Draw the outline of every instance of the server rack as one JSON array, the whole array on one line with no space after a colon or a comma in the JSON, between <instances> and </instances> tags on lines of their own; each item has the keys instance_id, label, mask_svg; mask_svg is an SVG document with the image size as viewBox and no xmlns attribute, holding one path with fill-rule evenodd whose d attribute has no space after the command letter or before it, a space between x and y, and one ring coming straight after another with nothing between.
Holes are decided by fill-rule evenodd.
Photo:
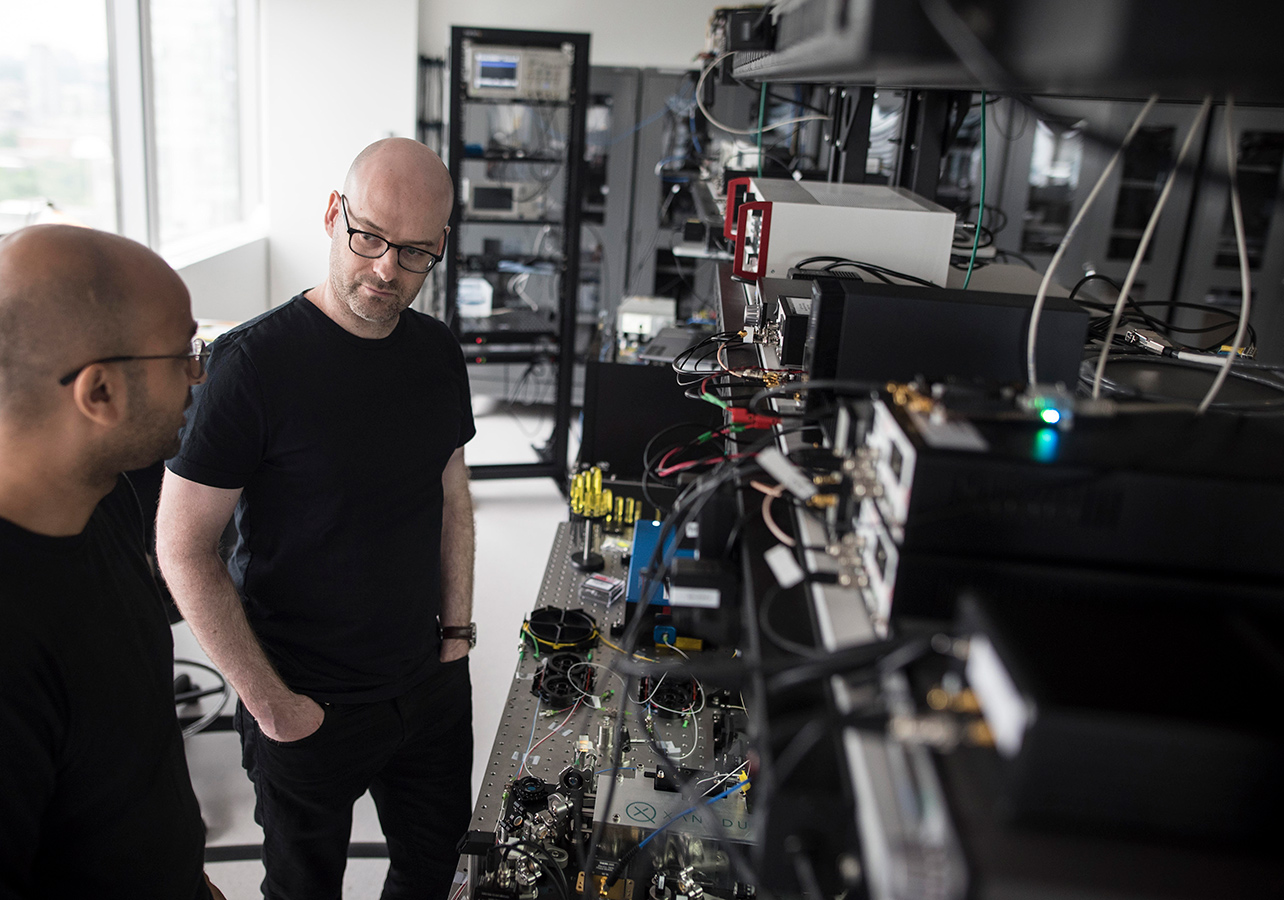
<instances>
[{"instance_id":1,"label":"server rack","mask_svg":"<svg viewBox=\"0 0 1284 900\"><path fill-rule=\"evenodd\" d=\"M565 483L570 426L579 284L586 113L589 100L589 34L521 30L452 27L448 163L456 192L447 262L444 315L474 368L513 362L529 364L542 361L555 371L552 432L535 463L500 463L470 467L473 478L550 477ZM460 314L460 285L462 279L487 301ZM521 288L505 276L524 276Z\"/></svg>"}]
</instances>

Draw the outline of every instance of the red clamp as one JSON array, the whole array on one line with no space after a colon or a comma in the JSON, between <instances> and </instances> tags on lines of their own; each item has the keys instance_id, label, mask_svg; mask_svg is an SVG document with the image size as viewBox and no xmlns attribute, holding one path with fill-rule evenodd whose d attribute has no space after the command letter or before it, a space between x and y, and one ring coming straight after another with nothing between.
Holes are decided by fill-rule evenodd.
<instances>
[{"instance_id":1,"label":"red clamp","mask_svg":"<svg viewBox=\"0 0 1284 900\"><path fill-rule=\"evenodd\" d=\"M781 423L781 418L777 416L750 413L747 408L737 407L730 407L730 413L731 425L743 425L750 429L765 430Z\"/></svg>"},{"instance_id":2,"label":"red clamp","mask_svg":"<svg viewBox=\"0 0 1284 900\"><path fill-rule=\"evenodd\" d=\"M738 226L735 236L734 254L732 263L733 275L736 279L747 281L755 281L766 277L768 248L772 213L772 201L752 201L741 203L738 212ZM747 268L745 264L749 255L748 244L749 233L748 224L749 217L755 214L760 216L761 220L758 228L754 270Z\"/></svg>"},{"instance_id":3,"label":"red clamp","mask_svg":"<svg viewBox=\"0 0 1284 900\"><path fill-rule=\"evenodd\" d=\"M750 183L752 179L749 177L733 178L727 182L727 195L724 216L724 237L728 240L733 240L736 235L736 229L740 204L747 198Z\"/></svg>"}]
</instances>

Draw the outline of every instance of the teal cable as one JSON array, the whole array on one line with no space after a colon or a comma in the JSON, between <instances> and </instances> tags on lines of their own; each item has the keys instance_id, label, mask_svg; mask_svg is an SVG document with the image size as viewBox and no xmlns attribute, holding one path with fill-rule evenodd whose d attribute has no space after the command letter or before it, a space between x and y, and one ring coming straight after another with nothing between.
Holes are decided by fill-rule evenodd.
<instances>
[{"instance_id":1,"label":"teal cable","mask_svg":"<svg viewBox=\"0 0 1284 900\"><path fill-rule=\"evenodd\" d=\"M973 245L963 289L967 290L971 277L979 246L979 237L981 230L985 206L987 163L986 130L986 91L982 90L981 95L980 114L981 164L981 181L980 200L978 206L978 218L975 229Z\"/></svg>"}]
</instances>

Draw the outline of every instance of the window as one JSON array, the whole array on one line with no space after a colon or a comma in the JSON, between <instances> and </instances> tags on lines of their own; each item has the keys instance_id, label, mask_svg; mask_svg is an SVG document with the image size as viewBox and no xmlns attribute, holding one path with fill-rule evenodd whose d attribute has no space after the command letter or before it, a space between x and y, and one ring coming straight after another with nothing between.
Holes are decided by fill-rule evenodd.
<instances>
[{"instance_id":1,"label":"window","mask_svg":"<svg viewBox=\"0 0 1284 900\"><path fill-rule=\"evenodd\" d=\"M260 201L257 118L257 0L0 0L0 183L0 234L40 221L70 221L131 236L167 253L181 247L185 253L217 232L251 219Z\"/></svg>"},{"instance_id":2,"label":"window","mask_svg":"<svg viewBox=\"0 0 1284 900\"><path fill-rule=\"evenodd\" d=\"M158 239L162 247L244 221L257 199L252 170L253 152L245 147L253 131L253 95L247 88L252 81L253 50L242 37L252 35L242 22L248 10L237 0L149 0L157 195Z\"/></svg>"},{"instance_id":3,"label":"window","mask_svg":"<svg viewBox=\"0 0 1284 900\"><path fill-rule=\"evenodd\" d=\"M40 3L0 0L0 133L0 234L43 221L71 221L109 231L117 230L116 179L113 140L106 8L103 0L46 0Z\"/></svg>"}]
</instances>

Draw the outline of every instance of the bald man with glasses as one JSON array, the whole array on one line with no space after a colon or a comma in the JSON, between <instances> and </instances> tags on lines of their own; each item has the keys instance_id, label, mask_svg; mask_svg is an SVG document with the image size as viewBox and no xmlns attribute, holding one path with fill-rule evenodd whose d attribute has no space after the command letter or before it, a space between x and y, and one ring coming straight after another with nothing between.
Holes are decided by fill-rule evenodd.
<instances>
[{"instance_id":1,"label":"bald man with glasses","mask_svg":"<svg viewBox=\"0 0 1284 900\"><path fill-rule=\"evenodd\" d=\"M470 810L472 739L468 652L472 643L473 519L463 446L474 434L466 370L459 346L446 324L408 308L445 249L454 192L449 173L437 156L417 141L390 138L367 147L353 162L341 190L330 193L322 223L330 239L328 276L318 285L221 337L213 346L208 381L198 390L181 451L167 463L157 525L159 560L171 592L207 653L228 677L241 698L235 716L245 768L256 789L256 819L264 828L265 897L269 900L340 897L355 800L369 789L378 810L390 860L383 900L447 897ZM234 513L239 537L228 564L218 556L219 537Z\"/></svg>"},{"instance_id":2,"label":"bald man with glasses","mask_svg":"<svg viewBox=\"0 0 1284 900\"><path fill-rule=\"evenodd\" d=\"M205 348L196 338L188 294L179 276L149 249L116 235L61 224L23 228L0 243L0 898L130 898L134 900L206 900L212 893L203 873L204 828L188 773L173 694L173 644L166 610L146 557L145 524L137 498L123 472L144 467L176 451L192 386L204 376Z\"/></svg>"}]
</instances>

